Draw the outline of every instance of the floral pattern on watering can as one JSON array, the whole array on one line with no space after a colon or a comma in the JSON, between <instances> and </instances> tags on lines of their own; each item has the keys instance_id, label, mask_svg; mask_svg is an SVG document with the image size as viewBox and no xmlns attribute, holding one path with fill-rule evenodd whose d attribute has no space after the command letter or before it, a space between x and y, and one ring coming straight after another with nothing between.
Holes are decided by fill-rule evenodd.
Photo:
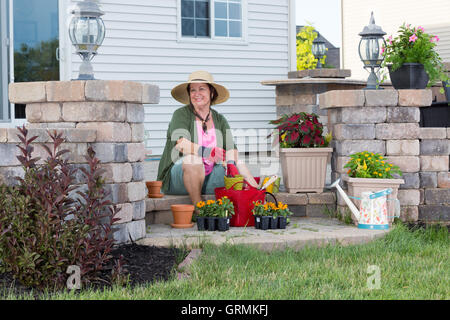
<instances>
[{"instance_id":1,"label":"floral pattern on watering can","mask_svg":"<svg viewBox=\"0 0 450 320\"><path fill-rule=\"evenodd\" d=\"M376 225L388 225L387 208L387 201L386 196L380 196L376 198L370 198L373 196L373 192L363 192L361 198L360 219L359 224Z\"/></svg>"}]
</instances>

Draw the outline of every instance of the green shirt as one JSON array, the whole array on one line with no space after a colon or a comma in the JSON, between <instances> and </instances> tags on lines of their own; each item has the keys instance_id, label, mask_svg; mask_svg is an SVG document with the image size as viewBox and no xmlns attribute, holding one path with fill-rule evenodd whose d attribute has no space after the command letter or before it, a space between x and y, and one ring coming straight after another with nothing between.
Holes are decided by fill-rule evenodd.
<instances>
[{"instance_id":1,"label":"green shirt","mask_svg":"<svg viewBox=\"0 0 450 320\"><path fill-rule=\"evenodd\" d=\"M178 139L183 137L192 142L197 143L198 140L195 122L195 116L188 105L185 105L174 112L167 131L167 138L164 150L159 164L158 171L157 180L163 181L162 192L168 192L170 184L170 172L175 162L181 158L183 154L175 149L176 142ZM211 108L211 113L216 131L216 139L217 147L227 150L237 149L228 123L224 116L220 114L215 110Z\"/></svg>"}]
</instances>

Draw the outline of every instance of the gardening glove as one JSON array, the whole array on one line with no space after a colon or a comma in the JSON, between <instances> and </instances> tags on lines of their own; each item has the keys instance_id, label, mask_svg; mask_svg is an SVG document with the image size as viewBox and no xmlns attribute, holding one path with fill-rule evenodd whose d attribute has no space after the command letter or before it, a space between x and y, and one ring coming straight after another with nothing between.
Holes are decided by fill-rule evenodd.
<instances>
[{"instance_id":1,"label":"gardening glove","mask_svg":"<svg viewBox=\"0 0 450 320\"><path fill-rule=\"evenodd\" d=\"M234 176L239 175L239 171L236 166L236 162L232 160L231 160L227 162L227 176L230 177L236 177Z\"/></svg>"},{"instance_id":2,"label":"gardening glove","mask_svg":"<svg viewBox=\"0 0 450 320\"><path fill-rule=\"evenodd\" d=\"M216 163L224 161L226 157L226 152L224 149L216 147L213 148L201 146L198 151L198 155L212 162Z\"/></svg>"}]
</instances>

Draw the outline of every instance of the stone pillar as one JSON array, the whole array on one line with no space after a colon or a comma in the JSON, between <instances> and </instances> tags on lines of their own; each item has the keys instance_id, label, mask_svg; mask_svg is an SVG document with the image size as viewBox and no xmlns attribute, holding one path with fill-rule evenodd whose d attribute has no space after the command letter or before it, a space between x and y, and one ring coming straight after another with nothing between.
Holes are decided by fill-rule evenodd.
<instances>
[{"instance_id":1,"label":"stone pillar","mask_svg":"<svg viewBox=\"0 0 450 320\"><path fill-rule=\"evenodd\" d=\"M84 156L91 145L105 170L104 177L107 190L111 192L109 199L121 209L118 215L120 219L115 225L114 237L119 244L144 238L146 233L145 218L145 199L147 192L144 179L145 146L144 141L144 104L155 104L159 102L159 90L158 86L129 81L113 81L94 80L88 81L37 82L27 83L13 83L9 85L10 102L26 104L26 115L31 135L39 135L38 143L48 142L46 128L63 130L67 143L63 146L72 151L71 162L79 166L87 165ZM10 152L6 160L1 160L0 181L2 173L13 174L20 174L15 148L17 141L14 133L17 129L4 129L0 134L0 143L0 148ZM43 151L37 144L37 150L40 156ZM2 132L6 133L6 140L1 138Z\"/></svg>"},{"instance_id":2,"label":"stone pillar","mask_svg":"<svg viewBox=\"0 0 450 320\"><path fill-rule=\"evenodd\" d=\"M330 91L320 95L320 108L328 110L328 125L333 134L332 181L347 174L347 169L343 167L349 159L350 154L363 151L368 151L384 155L389 162L399 166L403 173L404 184L399 187L398 198L401 204L401 219L413 221L422 220L450 220L449 156L450 150L450 137L446 128L420 128L420 107L426 107L432 104L432 90L390 90L346 90ZM338 194L338 208L345 208L345 203Z\"/></svg>"},{"instance_id":3,"label":"stone pillar","mask_svg":"<svg viewBox=\"0 0 450 320\"><path fill-rule=\"evenodd\" d=\"M319 103L317 98L319 94L332 90L345 90L360 89L366 86L366 82L355 80L348 80L343 78L350 77L351 73L350 70L340 69L315 69L311 70L292 71L288 73L288 80L262 81L263 85L276 85L276 95L277 117L287 114L302 112L313 113L319 115L319 120L324 126L324 131L327 132L327 109L319 109Z\"/></svg>"}]
</instances>

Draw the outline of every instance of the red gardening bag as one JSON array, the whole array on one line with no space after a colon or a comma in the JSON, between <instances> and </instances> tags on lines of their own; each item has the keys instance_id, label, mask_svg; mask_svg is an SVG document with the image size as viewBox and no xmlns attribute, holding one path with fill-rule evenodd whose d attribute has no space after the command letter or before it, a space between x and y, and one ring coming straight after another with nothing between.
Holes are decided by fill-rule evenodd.
<instances>
[{"instance_id":1,"label":"red gardening bag","mask_svg":"<svg viewBox=\"0 0 450 320\"><path fill-rule=\"evenodd\" d=\"M257 188L251 187L247 182L241 190L233 190L235 183L229 190L224 187L219 188L215 188L215 196L217 200L225 196L227 196L233 204L235 213L230 220L230 226L237 227L254 226L255 222L252 212L254 206L253 202L259 201L264 202L266 193L265 189L259 191ZM257 183L259 178L255 177ZM239 183L244 183L242 182L236 182Z\"/></svg>"}]
</instances>

